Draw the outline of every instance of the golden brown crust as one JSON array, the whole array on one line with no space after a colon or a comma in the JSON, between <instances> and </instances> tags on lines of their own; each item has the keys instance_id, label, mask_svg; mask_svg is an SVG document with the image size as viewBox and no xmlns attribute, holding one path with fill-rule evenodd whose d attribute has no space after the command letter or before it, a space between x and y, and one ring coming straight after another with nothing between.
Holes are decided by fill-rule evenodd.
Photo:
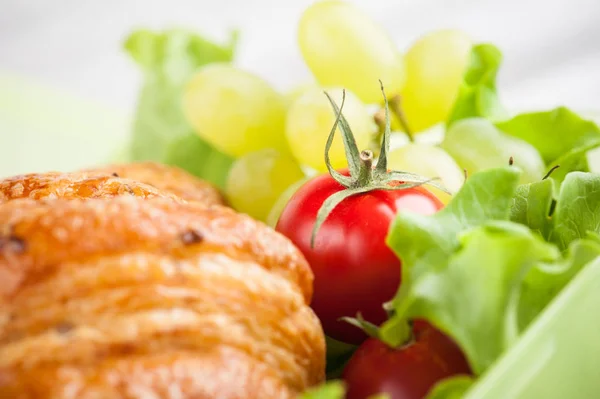
<instances>
[{"instance_id":1,"label":"golden brown crust","mask_svg":"<svg viewBox=\"0 0 600 399\"><path fill-rule=\"evenodd\" d=\"M304 258L288 240L263 225L224 207L179 202L166 198L142 199L128 196L105 200L15 200L0 206L0 384L0 396L28 399L47 397L65 398L143 398L146 391L167 398L287 398L322 380L324 375L324 337L318 320L307 305L312 295L312 274Z\"/></svg>"},{"instance_id":2,"label":"golden brown crust","mask_svg":"<svg viewBox=\"0 0 600 399\"><path fill-rule=\"evenodd\" d=\"M161 399L245 399L251 397L252 393L260 393L261 398L291 399L296 397L295 392L282 382L272 370L259 363L254 362L246 355L234 349L222 346L218 346L204 352L190 351L172 352L147 356L133 356L101 361L90 367L80 367L66 366L33 368L20 373L0 375L0 393L5 393L7 398L20 399L45 398L78 399L116 398L143 399L149 397L149 391ZM2 391L2 378L14 380L6 389ZM226 369L228 379L236 383L223 383L223 374Z\"/></svg>"},{"instance_id":3,"label":"golden brown crust","mask_svg":"<svg viewBox=\"0 0 600 399\"><path fill-rule=\"evenodd\" d=\"M139 162L109 165L83 171L90 173L116 174L120 177L138 181L152 186L162 191L172 193L188 201L200 202L206 204L224 204L224 198L216 187L206 181L199 179L182 169L177 167L149 161Z\"/></svg>"},{"instance_id":4,"label":"golden brown crust","mask_svg":"<svg viewBox=\"0 0 600 399\"><path fill-rule=\"evenodd\" d=\"M36 173L15 176L0 180L0 204L11 200L23 198L35 199L50 198L111 198L116 196L127 195L145 198L166 197L177 199L176 195L167 192L163 192L152 186L132 180L120 178L105 174L74 173L49 172L40 174Z\"/></svg>"},{"instance_id":5,"label":"golden brown crust","mask_svg":"<svg viewBox=\"0 0 600 399\"><path fill-rule=\"evenodd\" d=\"M282 382L273 371L261 364L254 362L244 354L231 348L219 346L204 352L172 352L147 356L133 356L101 361L90 367L78 367L68 366L32 368L21 373L0 375L0 388L2 384L2 378L14 380L3 392L7 398L18 399L46 398L79 399L115 398L142 399L149 397L149 391L161 399L222 399L245 399L251 397L252 393L260 393L262 398L290 399L296 397L295 392ZM236 383L223 384L223 374L226 369L228 379Z\"/></svg>"},{"instance_id":6,"label":"golden brown crust","mask_svg":"<svg viewBox=\"0 0 600 399\"><path fill-rule=\"evenodd\" d=\"M183 243L187 236L197 235L203 249L224 253L234 258L256 260L265 267L290 279L300 287L308 304L312 295L312 274L304 258L291 242L271 229L249 217L222 206L209 207L199 204L178 202L167 199L142 200L135 197L116 197L109 201L79 200L67 201L54 199L34 201L11 201L0 208L0 223L10 227L10 232L4 231L4 240L10 234L26 243L26 252L16 253L4 252L0 254L0 273L4 272L2 260L15 264L11 274L18 277L18 285L3 283L0 287L0 295L10 295L26 280L35 280L36 276L49 272L46 268L55 267L68 260L81 257L136 251L181 253L182 257L197 246L187 246Z\"/></svg>"}]
</instances>

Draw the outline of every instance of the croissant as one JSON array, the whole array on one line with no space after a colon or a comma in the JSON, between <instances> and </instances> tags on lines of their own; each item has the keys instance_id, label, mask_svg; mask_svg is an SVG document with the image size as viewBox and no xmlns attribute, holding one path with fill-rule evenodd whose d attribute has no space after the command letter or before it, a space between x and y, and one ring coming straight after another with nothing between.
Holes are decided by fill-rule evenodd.
<instances>
[{"instance_id":1,"label":"croissant","mask_svg":"<svg viewBox=\"0 0 600 399\"><path fill-rule=\"evenodd\" d=\"M50 198L111 198L116 196L127 195L144 198L165 197L175 200L179 198L174 194L162 191L152 186L133 180L125 179L106 174L72 173L48 172L50 173L20 175L0 180L0 204L14 199L25 198L35 199Z\"/></svg>"},{"instance_id":2,"label":"croissant","mask_svg":"<svg viewBox=\"0 0 600 399\"><path fill-rule=\"evenodd\" d=\"M108 198L120 195L132 195L146 198L157 197L175 197L208 205L225 203L223 197L213 185L197 178L179 168L152 162L138 162L125 164L111 165L100 168L84 170L79 172L67 173L53 172L40 174L36 173L11 177L0 181L0 203L17 198L27 198L38 199L48 197L87 198Z\"/></svg>"},{"instance_id":3,"label":"croissant","mask_svg":"<svg viewBox=\"0 0 600 399\"><path fill-rule=\"evenodd\" d=\"M284 237L265 226L226 207L187 203L163 197L118 196L110 199L16 199L0 206L0 398L141 398L290 398L324 379L324 338L320 323L308 305L312 295L312 273L301 253Z\"/></svg>"},{"instance_id":4,"label":"croissant","mask_svg":"<svg viewBox=\"0 0 600 399\"><path fill-rule=\"evenodd\" d=\"M180 168L173 166L169 166L154 162L147 161L143 162L137 162L104 166L99 168L84 170L84 172L92 173L115 174L120 177L135 180L152 186L162 191L172 193L185 200L200 202L206 204L223 204L224 200L222 196L215 186L205 181L199 179Z\"/></svg>"}]
</instances>

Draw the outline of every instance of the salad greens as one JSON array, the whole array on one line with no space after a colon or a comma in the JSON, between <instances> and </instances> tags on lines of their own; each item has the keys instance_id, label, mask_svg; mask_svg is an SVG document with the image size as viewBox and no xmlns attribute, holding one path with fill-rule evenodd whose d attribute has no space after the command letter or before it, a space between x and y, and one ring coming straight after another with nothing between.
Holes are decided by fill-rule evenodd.
<instances>
[{"instance_id":1,"label":"salad greens","mask_svg":"<svg viewBox=\"0 0 600 399\"><path fill-rule=\"evenodd\" d=\"M446 208L430 217L401 212L391 228L387 243L403 261L402 285L396 297L389 305L395 315L382 327L382 338L386 341L386 332L406 318L424 317L451 336L461 345L475 373L483 372L517 336L505 311L512 299L514 287L518 284L524 269L534 262L544 260L551 261L559 255L558 251L522 226L508 221L511 200L515 192L519 174L515 169L507 168L487 171L473 175ZM505 248L515 248L514 252Z\"/></svg>"},{"instance_id":2,"label":"salad greens","mask_svg":"<svg viewBox=\"0 0 600 399\"><path fill-rule=\"evenodd\" d=\"M233 33L228 44L222 46L214 44L193 33L181 30L174 30L158 33L146 30L140 30L131 34L125 42L125 49L144 71L144 84L139 97L130 147L131 160L152 160L181 167L191 173L222 187L232 160L201 139L193 130L185 119L182 109L181 100L184 85L199 67L214 62L232 62L237 40L237 33Z\"/></svg>"},{"instance_id":3,"label":"salad greens","mask_svg":"<svg viewBox=\"0 0 600 399\"><path fill-rule=\"evenodd\" d=\"M569 244L578 239L586 237L589 232L599 232L600 224L600 179L598 175L594 174L579 172L574 172L567 175L561 187L555 210L553 217L554 225L553 233L550 238L562 249L567 248Z\"/></svg>"},{"instance_id":4,"label":"salad greens","mask_svg":"<svg viewBox=\"0 0 600 399\"><path fill-rule=\"evenodd\" d=\"M586 153L590 150L600 146L600 129L594 122L584 119L565 107L560 107L549 111L529 113L518 115L511 119L497 123L496 126L506 133L529 142L537 149L548 166L560 165L559 169L552 173L552 177L560 183L570 171L589 171Z\"/></svg>"},{"instance_id":5,"label":"salad greens","mask_svg":"<svg viewBox=\"0 0 600 399\"><path fill-rule=\"evenodd\" d=\"M495 80L502 60L502 55L499 49L491 44L480 44L472 47L470 64L464 76L464 79L459 91L458 97L446 123L448 127L455 121L471 117L485 117L493 120L501 118L505 115L505 111L501 104L497 94L496 84Z\"/></svg>"},{"instance_id":6,"label":"salad greens","mask_svg":"<svg viewBox=\"0 0 600 399\"><path fill-rule=\"evenodd\" d=\"M454 339L460 345L468 359L475 375L480 375L506 351L544 308L581 269L600 255L600 245L597 236L587 233L600 231L597 217L600 213L600 175L578 172L568 174L562 186L552 215L552 180L516 187L518 172L509 166L477 173L468 179L464 186L445 209L431 216L400 213L390 230L388 244L403 261L402 285L397 295L387 306L394 314L381 328L380 337L395 346L393 330L402 327L405 319L425 318Z\"/></svg>"},{"instance_id":7,"label":"salad greens","mask_svg":"<svg viewBox=\"0 0 600 399\"><path fill-rule=\"evenodd\" d=\"M298 399L343 399L345 392L345 388L344 384L340 381L335 380L326 383L320 386L307 391L302 394Z\"/></svg>"},{"instance_id":8,"label":"salad greens","mask_svg":"<svg viewBox=\"0 0 600 399\"><path fill-rule=\"evenodd\" d=\"M566 250L573 241L584 238L590 238L590 232L597 232L600 224L598 218L600 214L600 175L582 172L572 172L567 175L555 200L554 195L554 181L549 179L530 184L518 186L511 210L511 220L526 225L545 239L556 244L562 250Z\"/></svg>"},{"instance_id":9,"label":"salad greens","mask_svg":"<svg viewBox=\"0 0 600 399\"><path fill-rule=\"evenodd\" d=\"M431 216L400 212L390 230L387 243L403 261L403 283L396 297L385 306L394 314L379 330L378 337L392 345L399 345L395 330L403 327L406 319L424 318L456 340L467 356L475 375L481 375L510 347L548 304L580 270L600 256L599 228L593 215L600 215L600 175L578 172L568 174L557 198L553 199L553 187L556 183L550 179L518 187L519 170L508 166L477 173L470 177L445 209ZM460 376L443 381L431 393L429 398L460 398L472 383L473 379ZM343 397L337 384L337 391L320 391L322 396L307 396L334 399Z\"/></svg>"},{"instance_id":10,"label":"salad greens","mask_svg":"<svg viewBox=\"0 0 600 399\"><path fill-rule=\"evenodd\" d=\"M403 261L403 284L390 306L395 315L382 327L383 339L387 329L392 329L405 318L423 317L454 338L464 351L476 375L480 375L509 347L562 288L587 264L600 256L600 245L596 236L590 236L587 231L598 232L599 199L600 175L578 172L569 174L562 186L552 216L552 181L548 180L519 187L514 187L514 177L505 168L480 172L469 179L447 208L432 216L422 216L400 213L390 232L388 243ZM499 187L504 189L496 201L490 201L488 190ZM513 195L512 205L501 199L507 195ZM490 210L487 216L481 217L483 204Z\"/></svg>"},{"instance_id":11,"label":"salad greens","mask_svg":"<svg viewBox=\"0 0 600 399\"><path fill-rule=\"evenodd\" d=\"M303 393L298 399L343 399L345 395L345 388L344 384L340 381L334 380L335 381L330 381L318 387L309 390ZM389 395L385 394L378 394L374 395L370 395L367 399L390 399ZM457 385L458 389L458 383L453 385Z\"/></svg>"},{"instance_id":12,"label":"salad greens","mask_svg":"<svg viewBox=\"0 0 600 399\"><path fill-rule=\"evenodd\" d=\"M560 107L549 111L529 113L518 115L511 119L496 124L500 129L505 132L528 142L537 148L545 162L549 164L573 149L581 147L600 139L600 129L593 122L585 120L565 107Z\"/></svg>"},{"instance_id":13,"label":"salad greens","mask_svg":"<svg viewBox=\"0 0 600 399\"><path fill-rule=\"evenodd\" d=\"M589 173L587 151L600 146L600 130L596 124L581 117L564 107L549 111L524 114L500 121L504 113L496 92L495 79L502 55L493 45L474 45L471 63L446 126L459 120L476 116L488 118L504 133L526 141L539 152L550 171L542 180L519 185L520 171L514 165L484 170L469 176L461 189L444 209L431 216L400 212L391 228L386 242L402 261L402 283L394 299L384 305L391 316L374 335L393 346L402 344L408 319L424 318L456 341L464 352L475 375L480 376L504 353L508 350L542 311L579 271L600 256L600 175ZM441 381L430 393L428 399L461 398L475 379L462 376ZM343 393L337 392L322 397L332 399L343 398Z\"/></svg>"},{"instance_id":14,"label":"salad greens","mask_svg":"<svg viewBox=\"0 0 600 399\"><path fill-rule=\"evenodd\" d=\"M535 318L583 267L590 263L600 255L600 244L592 240L587 239L575 241L567 250L563 258L558 259L554 262L538 264L525 275L520 287L520 294L518 306L518 324L520 330L524 330Z\"/></svg>"},{"instance_id":15,"label":"salad greens","mask_svg":"<svg viewBox=\"0 0 600 399\"><path fill-rule=\"evenodd\" d=\"M446 128L462 118L481 117L490 120L501 132L529 143L541 156L547 168L560 167L541 180L519 185L521 173L515 166L504 166L477 172L468 177L464 185L445 208L436 214L426 216L405 212L399 213L390 229L386 243L402 261L402 283L395 297L385 306L391 316L376 332L377 337L393 346L401 344L406 334L407 321L417 318L424 318L455 340L464 352L475 375L480 376L509 349L540 313L580 270L600 256L600 175L589 173L587 151L600 146L600 127L563 107L548 111L521 114L508 119L497 93L496 78L502 59L500 51L492 44L479 44L472 48L470 64L451 113L446 122ZM185 120L181 107L182 88L198 68L211 62L232 62L237 36L233 34L228 44L218 46L190 32L175 30L159 33L142 30L132 34L125 43L126 50L144 71L144 85L139 98L129 155L132 160L153 160L179 166L222 187L232 160L201 139ZM469 377L458 377L441 381L430 394L429 399L461 398L475 380ZM328 376L336 379L355 347L337 343L328 342ZM338 381L331 381L302 395L302 399L340 399L344 397L344 384Z\"/></svg>"},{"instance_id":16,"label":"salad greens","mask_svg":"<svg viewBox=\"0 0 600 399\"><path fill-rule=\"evenodd\" d=\"M553 198L555 182L551 179L546 179L541 181L519 186L516 190L510 212L510 219L516 222L526 225L531 229L541 235L544 239L548 240L550 235L551 227L551 221L550 217L556 203Z\"/></svg>"},{"instance_id":17,"label":"salad greens","mask_svg":"<svg viewBox=\"0 0 600 399\"><path fill-rule=\"evenodd\" d=\"M474 382L471 377L463 376L452 378L443 380L435 386L428 396L428 399L461 399Z\"/></svg>"}]
</instances>

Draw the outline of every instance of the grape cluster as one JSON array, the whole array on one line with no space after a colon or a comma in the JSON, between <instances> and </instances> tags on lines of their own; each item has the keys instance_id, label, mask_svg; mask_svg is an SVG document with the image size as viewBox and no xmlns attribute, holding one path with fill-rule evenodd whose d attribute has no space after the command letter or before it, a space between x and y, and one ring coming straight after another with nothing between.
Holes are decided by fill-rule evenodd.
<instances>
[{"instance_id":1,"label":"grape cluster","mask_svg":"<svg viewBox=\"0 0 600 399\"><path fill-rule=\"evenodd\" d=\"M187 85L183 100L183 107L188 120L202 138L224 153L237 159L229 173L225 192L233 207L258 219L274 224L279 211L308 174L326 171L324 148L335 118L324 90L339 104L345 89L344 113L360 149L378 149L383 127L381 121L383 99L380 88L381 80L389 99L396 99L395 115L392 108L392 128L399 137L407 134L413 140L392 150L389 156L389 168L411 172L427 177L438 177L451 192L458 190L464 181L463 164L488 164L500 158L508 160L506 154L495 149L501 138L494 136L493 126L480 126L485 120L466 120L453 126L442 146L418 142L419 135L447 120L457 96L470 60L470 54L473 44L467 35L459 31L449 30L436 31L420 37L404 54L397 48L385 30L352 4L336 0L326 0L312 4L301 16L297 31L299 49L314 78L314 83L300 85L286 93L279 93L260 77L228 64L211 64L200 69ZM330 152L331 165L335 168L346 168L345 153L340 134L337 135ZM482 128L487 130L485 141L490 149L474 154L470 143ZM544 167L535 158L529 165L529 174L538 177ZM441 200L448 200L447 194L438 191ZM520 143L506 143L518 148Z\"/></svg>"}]
</instances>

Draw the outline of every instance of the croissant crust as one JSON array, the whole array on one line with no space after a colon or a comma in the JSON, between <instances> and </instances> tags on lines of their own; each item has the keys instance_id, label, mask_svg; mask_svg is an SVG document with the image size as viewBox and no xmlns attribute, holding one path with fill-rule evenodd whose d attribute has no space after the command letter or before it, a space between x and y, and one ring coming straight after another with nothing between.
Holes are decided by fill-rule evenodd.
<instances>
[{"instance_id":1,"label":"croissant crust","mask_svg":"<svg viewBox=\"0 0 600 399\"><path fill-rule=\"evenodd\" d=\"M263 225L226 207L187 203L141 186L134 186L148 193L140 196L117 196L111 199L17 199L0 205L0 385L0 398L198 398L290 398L324 379L324 337L319 321L308 306L312 295L312 273L303 256L287 239ZM3 188L4 195L12 189Z\"/></svg>"},{"instance_id":2,"label":"croissant crust","mask_svg":"<svg viewBox=\"0 0 600 399\"><path fill-rule=\"evenodd\" d=\"M155 187L160 190L174 194L185 200L199 202L206 204L223 204L225 200L215 186L203 180L199 179L182 169L174 166L170 166L155 162L145 161L143 162L138 162L110 165L84 171L90 173L116 174L120 177L135 180Z\"/></svg>"},{"instance_id":3,"label":"croissant crust","mask_svg":"<svg viewBox=\"0 0 600 399\"><path fill-rule=\"evenodd\" d=\"M85 198L111 198L117 196L127 195L144 198L167 197L175 200L179 198L175 194L160 190L153 186L136 181L107 174L78 172L72 173L50 172L46 173L35 173L16 176L0 180L0 204L12 200L22 198L36 199L51 198L64 198L68 199Z\"/></svg>"}]
</instances>

